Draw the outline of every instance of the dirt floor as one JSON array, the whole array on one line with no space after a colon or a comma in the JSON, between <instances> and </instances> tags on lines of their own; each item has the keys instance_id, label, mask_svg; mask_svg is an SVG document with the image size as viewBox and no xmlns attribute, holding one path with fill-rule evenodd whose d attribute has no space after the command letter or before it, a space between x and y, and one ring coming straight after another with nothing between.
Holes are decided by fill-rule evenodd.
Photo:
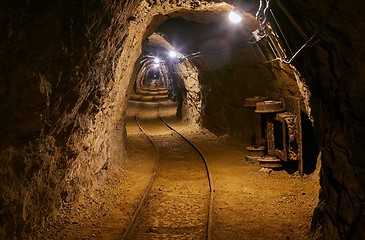
<instances>
[{"instance_id":1,"label":"dirt floor","mask_svg":"<svg viewBox=\"0 0 365 240\"><path fill-rule=\"evenodd\" d=\"M246 148L249 144L233 139L229 136L217 137L207 131L197 126L171 120L169 122L199 147L207 159L213 176L214 194L212 228L212 239L308 239L311 217L318 200L319 184L318 169L310 175L299 176L297 172L291 173L285 170L277 171L260 171L260 165L250 163L245 160ZM120 239L136 207L138 201L150 178L155 162L156 152L146 137L141 132L131 118L127 123L127 129L128 139L126 148L128 157L124 169L115 172L113 176L108 179L108 184L91 195L87 198L80 199L77 205L72 207L65 206L57 221L28 239ZM161 131L161 137L168 132Z\"/></svg>"}]
</instances>

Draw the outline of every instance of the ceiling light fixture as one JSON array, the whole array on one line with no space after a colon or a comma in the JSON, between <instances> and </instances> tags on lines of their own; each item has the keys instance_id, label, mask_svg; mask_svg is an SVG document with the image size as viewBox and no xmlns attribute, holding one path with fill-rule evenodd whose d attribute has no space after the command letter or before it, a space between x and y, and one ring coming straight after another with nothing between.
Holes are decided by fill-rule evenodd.
<instances>
[{"instance_id":1,"label":"ceiling light fixture","mask_svg":"<svg viewBox=\"0 0 365 240\"><path fill-rule=\"evenodd\" d=\"M240 22L242 20L242 16L237 13L233 11L232 10L229 14L229 19L232 23L236 23L235 24Z\"/></svg>"},{"instance_id":2,"label":"ceiling light fixture","mask_svg":"<svg viewBox=\"0 0 365 240\"><path fill-rule=\"evenodd\" d=\"M169 56L172 58L176 58L177 56L177 52L173 50L172 50L169 52Z\"/></svg>"},{"instance_id":3,"label":"ceiling light fixture","mask_svg":"<svg viewBox=\"0 0 365 240\"><path fill-rule=\"evenodd\" d=\"M154 61L154 63L159 64L160 63L160 59L159 58L155 58Z\"/></svg>"}]
</instances>

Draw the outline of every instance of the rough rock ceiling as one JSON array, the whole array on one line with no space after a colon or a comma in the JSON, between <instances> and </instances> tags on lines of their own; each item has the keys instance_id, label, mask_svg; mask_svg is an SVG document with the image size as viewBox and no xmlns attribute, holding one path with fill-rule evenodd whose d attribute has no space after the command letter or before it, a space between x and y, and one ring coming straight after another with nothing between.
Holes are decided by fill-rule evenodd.
<instances>
[{"instance_id":1,"label":"rough rock ceiling","mask_svg":"<svg viewBox=\"0 0 365 240\"><path fill-rule=\"evenodd\" d=\"M211 50L222 49L222 45L227 45L226 47L242 42L247 42L252 35L252 32L257 29L259 25L252 14L242 12L243 20L241 23L235 25L229 22L228 17L228 12L231 10L224 7L221 12L209 12L197 14L194 14L190 12L179 12L167 15L168 19L157 28L155 32L160 34L171 44L180 51L185 53L203 50Z\"/></svg>"},{"instance_id":2,"label":"rough rock ceiling","mask_svg":"<svg viewBox=\"0 0 365 240\"><path fill-rule=\"evenodd\" d=\"M187 53L198 51L202 51L217 50L231 46L240 42L247 42L251 36L251 31L246 30L244 31L239 31L243 29L231 24L227 23L227 21L223 21L215 23L204 24L191 21L187 21L180 18L176 18L167 21L158 28L156 32L163 34L166 40L182 52Z\"/></svg>"}]
</instances>

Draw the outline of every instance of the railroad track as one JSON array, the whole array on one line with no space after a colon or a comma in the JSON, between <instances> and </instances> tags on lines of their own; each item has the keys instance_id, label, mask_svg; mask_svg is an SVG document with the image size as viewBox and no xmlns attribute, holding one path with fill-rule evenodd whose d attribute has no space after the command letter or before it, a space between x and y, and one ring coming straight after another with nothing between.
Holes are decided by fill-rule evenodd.
<instances>
[{"instance_id":1,"label":"railroad track","mask_svg":"<svg viewBox=\"0 0 365 240\"><path fill-rule=\"evenodd\" d=\"M205 158L201 151L190 141L170 125L161 117L158 119L141 121L136 117L135 119L141 131L146 135L158 154L155 162L155 166L147 187L143 193L136 209L121 239L210 239L211 235L213 194L214 191L211 173Z\"/></svg>"}]
</instances>

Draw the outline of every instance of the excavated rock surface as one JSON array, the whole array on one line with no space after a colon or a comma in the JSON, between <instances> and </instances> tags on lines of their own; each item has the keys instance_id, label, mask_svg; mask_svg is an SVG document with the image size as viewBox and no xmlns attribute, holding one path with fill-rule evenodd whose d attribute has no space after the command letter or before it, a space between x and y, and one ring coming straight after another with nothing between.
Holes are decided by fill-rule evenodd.
<instances>
[{"instance_id":1,"label":"excavated rock surface","mask_svg":"<svg viewBox=\"0 0 365 240\"><path fill-rule=\"evenodd\" d=\"M295 64L307 81L312 94L311 101L316 133L318 137L322 155L321 188L320 203L315 212L312 227L316 237L328 239L365 239L365 215L364 210L365 188L365 156L364 152L365 140L365 87L364 34L360 29L364 29L365 25L364 11L365 7L364 3L359 1L300 1L292 0L287 2L287 8L292 12L295 19L305 32L315 35L313 39L303 51L298 56Z\"/></svg>"},{"instance_id":2,"label":"excavated rock surface","mask_svg":"<svg viewBox=\"0 0 365 240\"><path fill-rule=\"evenodd\" d=\"M0 130L1 155L0 214L0 238L19 236L52 219L61 205L73 201L85 190L95 188L112 165L118 166L124 155L124 149L119 147L123 142L123 128L121 118L113 118L107 110L109 104L104 98L108 91L107 84L111 78L123 43L122 39L127 35L127 22L128 14L135 5L131 2L128 8L124 7L123 3L94 1L86 3L79 1L7 1L2 4L0 15L2 19L0 49L0 63L2 71L0 75ZM102 115L105 120L97 119L96 115ZM121 8L125 10L124 14L119 14Z\"/></svg>"}]
</instances>

